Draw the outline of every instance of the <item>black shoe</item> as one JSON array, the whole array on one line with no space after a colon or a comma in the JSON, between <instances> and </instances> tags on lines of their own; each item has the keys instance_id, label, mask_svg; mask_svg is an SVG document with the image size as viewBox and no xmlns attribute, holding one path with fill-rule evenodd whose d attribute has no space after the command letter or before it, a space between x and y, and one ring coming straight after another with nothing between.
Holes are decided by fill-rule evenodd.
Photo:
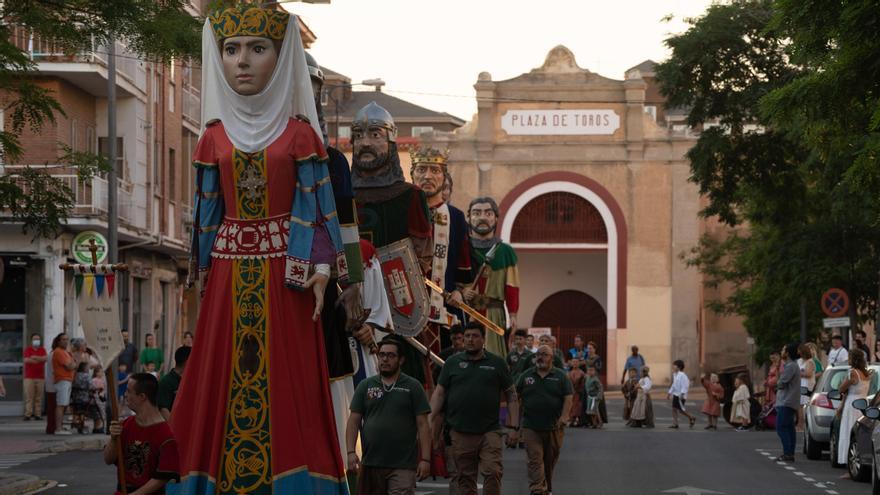
<instances>
[{"instance_id":1,"label":"black shoe","mask_svg":"<svg viewBox=\"0 0 880 495\"><path fill-rule=\"evenodd\" d=\"M31 419L31 417L29 416L24 416L23 419L25 421L30 421Z\"/></svg>"},{"instance_id":2,"label":"black shoe","mask_svg":"<svg viewBox=\"0 0 880 495\"><path fill-rule=\"evenodd\" d=\"M671 429L678 429L679 427L679 425L675 424L668 427Z\"/></svg>"},{"instance_id":3,"label":"black shoe","mask_svg":"<svg viewBox=\"0 0 880 495\"><path fill-rule=\"evenodd\" d=\"M35 421L42 421L43 419L43 417L41 416L36 416L32 418Z\"/></svg>"}]
</instances>

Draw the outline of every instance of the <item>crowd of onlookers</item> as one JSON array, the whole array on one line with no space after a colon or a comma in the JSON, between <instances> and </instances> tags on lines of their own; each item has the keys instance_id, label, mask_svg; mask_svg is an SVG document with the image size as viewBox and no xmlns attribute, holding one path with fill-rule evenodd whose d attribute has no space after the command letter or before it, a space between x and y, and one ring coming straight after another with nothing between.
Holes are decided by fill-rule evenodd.
<instances>
[{"instance_id":1,"label":"crowd of onlookers","mask_svg":"<svg viewBox=\"0 0 880 495\"><path fill-rule=\"evenodd\" d=\"M44 421L44 410L47 419L46 434L69 435L75 431L81 433L104 433L108 411L109 391L104 369L94 351L87 346L83 338L71 338L64 332L54 338L49 349L45 349L40 334L32 334L30 343L24 350L24 374L23 379L24 407L23 420L28 421ZM175 367L166 370L163 350L156 346L155 335L145 334L145 345L141 350L131 340L128 330L121 330L124 348L116 359L116 394L122 404L131 376L136 372L143 372L154 376L159 384L160 409L165 417L169 415L182 373L192 345L193 335L189 331L184 334L183 345L175 351Z\"/></svg>"}]
</instances>

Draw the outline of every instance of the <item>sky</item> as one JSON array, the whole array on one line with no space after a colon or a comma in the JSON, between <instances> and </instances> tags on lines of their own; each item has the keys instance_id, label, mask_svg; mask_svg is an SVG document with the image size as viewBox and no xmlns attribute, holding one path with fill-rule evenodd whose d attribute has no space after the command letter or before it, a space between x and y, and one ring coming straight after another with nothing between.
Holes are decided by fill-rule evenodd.
<instances>
[{"instance_id":1,"label":"sky","mask_svg":"<svg viewBox=\"0 0 880 495\"><path fill-rule=\"evenodd\" d=\"M473 87L479 73L487 70L496 81L512 78L542 65L548 52L558 44L566 45L574 54L580 67L614 79L623 79L625 71L647 59L662 61L670 54L663 42L669 35L686 31L685 18L700 16L712 0L541 0L537 2L514 0L331 0L330 4L285 3L285 8L301 17L318 38L309 50L321 65L348 76L354 84L374 77L386 81L385 92L434 110L446 112L469 121L476 110ZM662 20L667 16L674 17L669 23Z\"/></svg>"}]
</instances>

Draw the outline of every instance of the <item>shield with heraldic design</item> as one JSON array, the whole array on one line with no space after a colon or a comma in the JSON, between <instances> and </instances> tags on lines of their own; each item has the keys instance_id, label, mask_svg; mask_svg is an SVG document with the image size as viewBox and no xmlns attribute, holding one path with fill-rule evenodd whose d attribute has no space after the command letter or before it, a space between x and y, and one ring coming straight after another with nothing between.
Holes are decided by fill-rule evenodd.
<instances>
[{"instance_id":1,"label":"shield with heraldic design","mask_svg":"<svg viewBox=\"0 0 880 495\"><path fill-rule=\"evenodd\" d=\"M422 273L410 239L406 238L376 249L381 265L385 287L392 310L392 318L394 325L394 332L400 335L412 337L418 335L428 322L430 307L430 302Z\"/></svg>"}]
</instances>

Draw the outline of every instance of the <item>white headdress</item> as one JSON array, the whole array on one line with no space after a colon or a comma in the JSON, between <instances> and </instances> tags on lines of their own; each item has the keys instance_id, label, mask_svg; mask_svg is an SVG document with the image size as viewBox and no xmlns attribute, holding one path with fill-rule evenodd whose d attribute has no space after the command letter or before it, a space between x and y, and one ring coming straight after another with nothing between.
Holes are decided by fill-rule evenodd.
<instances>
[{"instance_id":1,"label":"white headdress","mask_svg":"<svg viewBox=\"0 0 880 495\"><path fill-rule=\"evenodd\" d=\"M239 94L231 88L224 77L219 41L215 36L210 19L206 19L203 30L201 134L205 131L206 124L214 120L219 120L223 123L227 136L236 148L249 153L265 149L281 135L286 128L289 118L301 115L307 117L318 136L322 135L316 110L309 72L296 15L290 15L276 67L269 82L262 92L247 96Z\"/></svg>"}]
</instances>

